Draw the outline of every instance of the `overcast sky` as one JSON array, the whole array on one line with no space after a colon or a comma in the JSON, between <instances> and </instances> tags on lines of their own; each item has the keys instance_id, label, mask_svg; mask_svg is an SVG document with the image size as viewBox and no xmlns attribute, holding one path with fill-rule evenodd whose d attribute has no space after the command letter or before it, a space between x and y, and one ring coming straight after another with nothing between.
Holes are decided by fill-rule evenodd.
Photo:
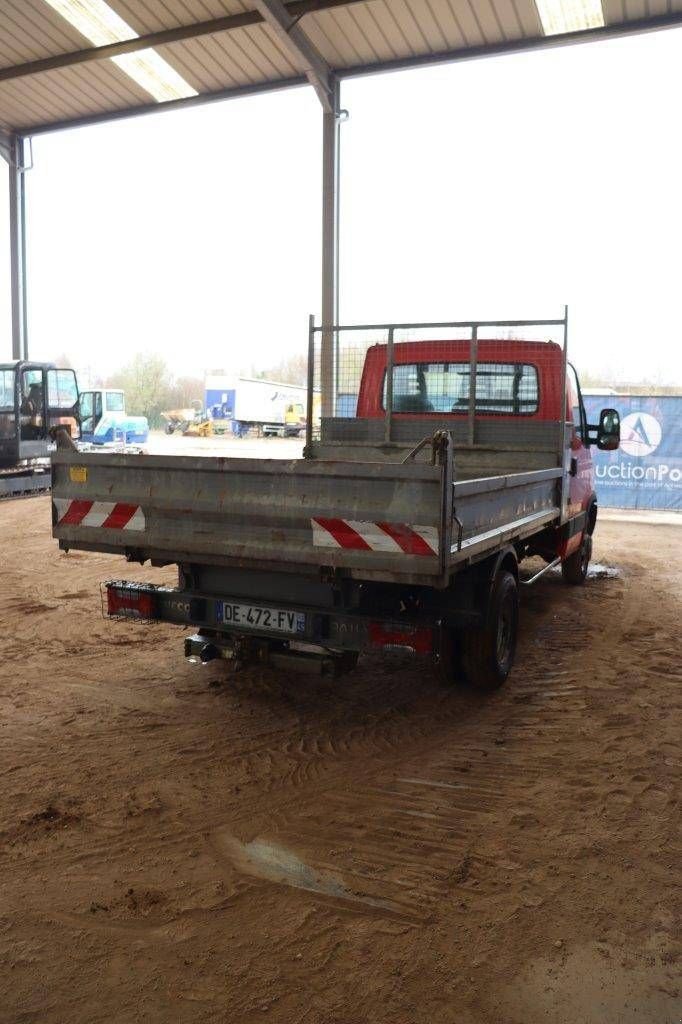
<instances>
[{"instance_id":1,"label":"overcast sky","mask_svg":"<svg viewBox=\"0 0 682 1024\"><path fill-rule=\"evenodd\" d=\"M570 351L579 368L623 381L647 378L663 383L682 383L682 320L679 309L682 232L682 134L679 129L682 32L673 30L640 37L360 79L343 84L342 102L351 115L342 128L342 321L559 316L564 301L571 307ZM206 368L260 369L305 348L307 314L319 311L321 113L313 91L306 88L40 137L34 141L34 169L29 172L29 292L31 356L50 359L66 352L77 366L109 372L144 349L163 353L175 372L200 375ZM10 358L7 203L0 210L0 358Z\"/></svg>"}]
</instances>

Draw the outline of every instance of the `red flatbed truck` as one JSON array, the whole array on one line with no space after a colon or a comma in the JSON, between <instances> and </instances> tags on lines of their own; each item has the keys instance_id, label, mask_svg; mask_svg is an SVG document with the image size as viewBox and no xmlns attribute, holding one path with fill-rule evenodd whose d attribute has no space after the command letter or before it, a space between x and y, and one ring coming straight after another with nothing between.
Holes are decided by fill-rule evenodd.
<instances>
[{"instance_id":1,"label":"red flatbed truck","mask_svg":"<svg viewBox=\"0 0 682 1024\"><path fill-rule=\"evenodd\" d=\"M131 562L178 565L177 588L112 579L104 585L110 616L174 622L197 630L185 639L185 654L192 660L258 660L317 671L347 670L367 648L406 648L431 657L443 676L489 690L506 680L515 658L520 561L538 555L547 563L532 579L560 563L566 582L581 583L586 576L597 512L591 446L610 450L619 444L618 411L603 409L598 426L587 424L577 376L566 358L567 318L549 321L373 326L366 328L317 327L310 321L309 406L321 374L322 416L318 437L309 408L305 457L296 460L116 455L91 457L58 451L53 458L53 532L61 547L118 553ZM560 329L564 343L485 337L497 329ZM468 331L469 338L395 341L404 329ZM323 334L335 336L335 359L317 359L316 345ZM357 387L354 414L340 413L342 392ZM386 340L360 347L354 339L381 329Z\"/></svg>"}]
</instances>

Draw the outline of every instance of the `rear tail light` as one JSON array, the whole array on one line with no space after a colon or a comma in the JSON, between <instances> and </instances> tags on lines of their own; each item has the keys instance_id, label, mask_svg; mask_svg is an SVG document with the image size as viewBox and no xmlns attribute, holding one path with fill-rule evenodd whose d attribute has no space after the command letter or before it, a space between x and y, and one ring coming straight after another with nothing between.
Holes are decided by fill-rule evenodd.
<instances>
[{"instance_id":1,"label":"rear tail light","mask_svg":"<svg viewBox=\"0 0 682 1024\"><path fill-rule=\"evenodd\" d=\"M388 626L377 621L369 624L369 639L371 645L385 649L409 649L419 654L430 654L433 650L433 630L429 627Z\"/></svg>"},{"instance_id":2,"label":"rear tail light","mask_svg":"<svg viewBox=\"0 0 682 1024\"><path fill-rule=\"evenodd\" d=\"M144 619L155 619L156 605L155 595L145 590L137 590L125 587L108 585L107 590L107 614L114 617Z\"/></svg>"}]
</instances>

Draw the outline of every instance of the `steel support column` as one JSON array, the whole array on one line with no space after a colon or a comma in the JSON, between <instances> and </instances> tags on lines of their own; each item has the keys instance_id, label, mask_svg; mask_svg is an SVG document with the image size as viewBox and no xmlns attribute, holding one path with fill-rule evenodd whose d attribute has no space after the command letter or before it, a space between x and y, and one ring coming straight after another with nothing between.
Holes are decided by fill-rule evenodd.
<instances>
[{"instance_id":1,"label":"steel support column","mask_svg":"<svg viewBox=\"0 0 682 1024\"><path fill-rule=\"evenodd\" d=\"M332 85L332 110L323 112L322 250L322 325L330 327L339 323L339 194L340 128L341 114L339 102L340 88L338 80L334 78ZM321 413L324 418L335 414L336 397L336 333L331 330L323 330L321 337Z\"/></svg>"},{"instance_id":2,"label":"steel support column","mask_svg":"<svg viewBox=\"0 0 682 1024\"><path fill-rule=\"evenodd\" d=\"M11 136L9 148L10 261L11 311L12 335L12 359L28 358L27 305L26 294L26 207L25 184L25 139L21 136Z\"/></svg>"},{"instance_id":3,"label":"steel support column","mask_svg":"<svg viewBox=\"0 0 682 1024\"><path fill-rule=\"evenodd\" d=\"M323 167L322 256L322 326L328 329L338 323L339 203L339 125L341 113L339 107L340 88L337 76L303 30L289 8L280 0L254 0L255 8L289 54L297 67L301 68L315 90L323 110ZM321 412L323 417L334 415L336 403L336 331L324 329L321 338Z\"/></svg>"}]
</instances>

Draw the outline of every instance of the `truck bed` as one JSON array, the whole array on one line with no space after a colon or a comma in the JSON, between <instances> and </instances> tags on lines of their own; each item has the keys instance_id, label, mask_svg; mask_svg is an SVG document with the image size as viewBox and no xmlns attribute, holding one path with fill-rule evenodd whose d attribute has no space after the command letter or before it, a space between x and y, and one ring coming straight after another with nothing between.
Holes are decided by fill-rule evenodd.
<instances>
[{"instance_id":1,"label":"truck bed","mask_svg":"<svg viewBox=\"0 0 682 1024\"><path fill-rule=\"evenodd\" d=\"M452 460L440 466L424 462L289 460L75 453L57 450L52 459L53 533L62 547L118 553L132 561L185 562L316 573L321 569L338 570L352 577L445 586L457 568L510 541L533 533L560 516L560 468L552 467L455 481Z\"/></svg>"}]
</instances>

